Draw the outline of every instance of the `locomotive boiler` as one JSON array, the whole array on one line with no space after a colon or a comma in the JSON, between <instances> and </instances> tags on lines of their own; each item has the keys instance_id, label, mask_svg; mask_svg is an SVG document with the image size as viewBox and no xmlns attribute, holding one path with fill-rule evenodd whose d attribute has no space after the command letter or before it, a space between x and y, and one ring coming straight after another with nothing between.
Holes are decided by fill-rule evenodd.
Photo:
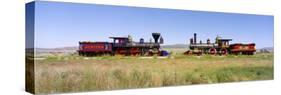
<instances>
[{"instance_id":1,"label":"locomotive boiler","mask_svg":"<svg viewBox=\"0 0 281 95\"><path fill-rule=\"evenodd\" d=\"M154 40L154 43L151 39L150 42L145 42L143 38L140 39L139 42L135 42L133 41L131 36L130 35L127 37L110 37L108 38L113 39L113 42L90 42L82 41L84 42L79 42L79 49L78 51L79 55L84 56L95 56L107 54L112 55L123 55L127 56L132 55L149 56L156 55L163 56L167 56L168 54L168 52L160 49L160 44L163 44L164 42L164 41L160 33L152 33L152 36Z\"/></svg>"},{"instance_id":2,"label":"locomotive boiler","mask_svg":"<svg viewBox=\"0 0 281 95\"><path fill-rule=\"evenodd\" d=\"M250 43L246 44L238 43L230 44L230 41L232 41L232 39L224 39L218 36L216 37L215 42L216 43L211 43L210 39L208 39L207 38L206 43L202 43L201 39L198 44L197 39L197 35L198 34L194 33L194 37L190 39L189 50L185 52L184 53L184 54L189 55L195 54L198 55L206 54L217 55L222 55L233 54L237 55L239 54L248 55L252 55L254 54L256 50L255 47L255 43Z\"/></svg>"}]
</instances>

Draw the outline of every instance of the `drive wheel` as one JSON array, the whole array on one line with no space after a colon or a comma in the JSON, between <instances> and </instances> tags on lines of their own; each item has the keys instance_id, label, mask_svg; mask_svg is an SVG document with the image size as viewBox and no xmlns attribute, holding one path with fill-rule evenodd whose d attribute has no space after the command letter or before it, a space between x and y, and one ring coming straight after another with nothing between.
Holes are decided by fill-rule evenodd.
<instances>
[{"instance_id":1,"label":"drive wheel","mask_svg":"<svg viewBox=\"0 0 281 95\"><path fill-rule=\"evenodd\" d=\"M216 49L214 48L210 48L209 50L209 54L214 55L217 53Z\"/></svg>"},{"instance_id":2,"label":"drive wheel","mask_svg":"<svg viewBox=\"0 0 281 95\"><path fill-rule=\"evenodd\" d=\"M227 55L228 53L227 49L221 49L220 52L221 55Z\"/></svg>"}]
</instances>

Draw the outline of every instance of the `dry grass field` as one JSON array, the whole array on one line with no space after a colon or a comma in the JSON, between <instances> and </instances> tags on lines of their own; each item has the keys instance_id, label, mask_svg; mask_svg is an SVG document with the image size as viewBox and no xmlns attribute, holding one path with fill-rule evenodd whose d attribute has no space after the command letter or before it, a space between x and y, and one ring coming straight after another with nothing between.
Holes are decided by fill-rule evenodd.
<instances>
[{"instance_id":1,"label":"dry grass field","mask_svg":"<svg viewBox=\"0 0 281 95\"><path fill-rule=\"evenodd\" d=\"M54 93L65 92L88 91L106 90L135 88L156 87L168 86L183 85L199 84L216 83L233 82L255 80L268 80L273 79L273 54L257 54L253 56L243 56L245 55L235 56L231 55L227 56L211 56L207 55L201 56L186 56L178 54L174 54L166 58L150 57L152 58L142 57L105 56L99 57L87 57L71 56L57 57L59 56L48 57L43 60L36 60L35 65L35 93Z\"/></svg>"}]
</instances>

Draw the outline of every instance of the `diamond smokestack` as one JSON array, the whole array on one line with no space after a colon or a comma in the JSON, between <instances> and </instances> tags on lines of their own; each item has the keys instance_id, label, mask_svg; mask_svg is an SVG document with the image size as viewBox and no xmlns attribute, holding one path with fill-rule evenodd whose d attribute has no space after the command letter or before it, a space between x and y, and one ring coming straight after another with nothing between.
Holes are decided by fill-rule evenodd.
<instances>
[{"instance_id":1,"label":"diamond smokestack","mask_svg":"<svg viewBox=\"0 0 281 95\"><path fill-rule=\"evenodd\" d=\"M152 35L154 39L155 43L158 43L158 40L160 36L160 33L152 33Z\"/></svg>"}]
</instances>

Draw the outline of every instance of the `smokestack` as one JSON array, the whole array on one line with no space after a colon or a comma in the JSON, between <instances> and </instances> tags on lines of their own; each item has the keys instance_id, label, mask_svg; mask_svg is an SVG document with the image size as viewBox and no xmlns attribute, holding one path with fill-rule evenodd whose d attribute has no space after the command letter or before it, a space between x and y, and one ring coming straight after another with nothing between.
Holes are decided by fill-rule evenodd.
<instances>
[{"instance_id":1,"label":"smokestack","mask_svg":"<svg viewBox=\"0 0 281 95\"><path fill-rule=\"evenodd\" d=\"M198 34L194 33L194 44L198 43L197 42L197 35Z\"/></svg>"},{"instance_id":2,"label":"smokestack","mask_svg":"<svg viewBox=\"0 0 281 95\"><path fill-rule=\"evenodd\" d=\"M158 40L160 36L160 33L152 33L152 35L154 39L155 43L158 43Z\"/></svg>"},{"instance_id":3,"label":"smokestack","mask_svg":"<svg viewBox=\"0 0 281 95\"><path fill-rule=\"evenodd\" d=\"M190 42L190 44L193 44L193 39L191 37Z\"/></svg>"}]
</instances>

